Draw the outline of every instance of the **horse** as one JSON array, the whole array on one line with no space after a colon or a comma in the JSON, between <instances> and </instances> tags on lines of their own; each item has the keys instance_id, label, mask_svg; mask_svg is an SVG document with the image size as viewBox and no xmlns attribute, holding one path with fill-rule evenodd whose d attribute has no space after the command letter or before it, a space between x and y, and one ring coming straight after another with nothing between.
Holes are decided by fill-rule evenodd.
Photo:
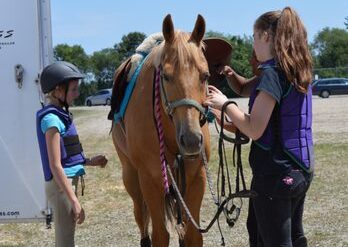
<instances>
[{"instance_id":1,"label":"horse","mask_svg":"<svg viewBox=\"0 0 348 247\"><path fill-rule=\"evenodd\" d=\"M140 71L125 113L121 121L117 123L113 122L111 132L113 142L121 163L123 180L126 190L132 199L135 219L140 231L140 246L148 246L161 247L169 245L170 235L168 228L169 206L165 199L166 193L163 183L164 179L161 168L160 153L160 144L154 116L153 95L154 76L159 72L161 86L160 101L160 111L164 137L166 159L171 166L174 162L177 153L183 155L186 182L184 200L195 221L199 223L201 204L205 190L206 176L203 165L202 152L204 151L208 160L210 153L210 141L208 123L202 124L202 113L199 109L206 98L209 73L208 63L204 55L204 45L205 21L202 15L198 15L192 34L175 30L170 14L163 19L162 30L164 40L149 53ZM196 230L188 218L184 216L185 232L183 240L185 246L203 246L202 234ZM125 64L123 64L115 71L115 77L118 76ZM149 231L150 220L152 224L152 232L150 238ZM169 104L180 102L179 104Z\"/></svg>"}]
</instances>

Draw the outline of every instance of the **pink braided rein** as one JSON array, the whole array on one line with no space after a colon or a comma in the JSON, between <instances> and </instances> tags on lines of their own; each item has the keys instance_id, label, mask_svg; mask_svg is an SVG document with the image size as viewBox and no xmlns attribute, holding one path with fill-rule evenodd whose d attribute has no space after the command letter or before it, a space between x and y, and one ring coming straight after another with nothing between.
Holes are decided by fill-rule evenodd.
<instances>
[{"instance_id":1,"label":"pink braided rein","mask_svg":"<svg viewBox=\"0 0 348 247\"><path fill-rule=\"evenodd\" d=\"M158 134L160 149L160 158L163 181L165 193L167 194L169 193L169 189L167 173L166 166L165 149L164 136L164 132L161 119L161 106L160 85L161 81L160 74L160 69L158 68L156 69L155 88L155 113L156 125Z\"/></svg>"}]
</instances>

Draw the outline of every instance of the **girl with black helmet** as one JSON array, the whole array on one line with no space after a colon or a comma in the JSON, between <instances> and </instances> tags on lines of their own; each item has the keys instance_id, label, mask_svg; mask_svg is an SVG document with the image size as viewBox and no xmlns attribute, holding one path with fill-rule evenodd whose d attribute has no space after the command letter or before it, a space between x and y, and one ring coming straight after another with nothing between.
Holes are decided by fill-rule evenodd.
<instances>
[{"instance_id":1,"label":"girl with black helmet","mask_svg":"<svg viewBox=\"0 0 348 247\"><path fill-rule=\"evenodd\" d=\"M46 95L48 103L45 107L37 112L37 132L44 175L46 183L45 184L46 195L53 209L53 214L55 226L55 237L56 247L64 246L65 247L74 246L74 235L76 223L79 224L83 223L85 216L84 211L77 197L77 187L79 179L83 188L83 176L85 173L84 165L105 167L107 160L105 156L99 155L90 159L86 159L68 108L79 95L78 88L78 82L83 76L77 68L71 63L59 61L45 67L41 74L40 81L42 92Z\"/></svg>"}]
</instances>

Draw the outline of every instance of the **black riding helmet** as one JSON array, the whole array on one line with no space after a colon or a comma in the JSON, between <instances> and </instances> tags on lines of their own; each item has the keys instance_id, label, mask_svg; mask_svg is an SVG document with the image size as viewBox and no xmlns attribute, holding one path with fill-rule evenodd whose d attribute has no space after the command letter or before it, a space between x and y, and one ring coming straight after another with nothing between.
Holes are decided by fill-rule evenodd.
<instances>
[{"instance_id":1,"label":"black riding helmet","mask_svg":"<svg viewBox=\"0 0 348 247\"><path fill-rule=\"evenodd\" d=\"M59 85L71 80L84 78L84 76L78 69L76 66L68 62L63 61L59 61L46 66L43 70L40 79L41 88L43 93L48 93L54 89Z\"/></svg>"}]
</instances>

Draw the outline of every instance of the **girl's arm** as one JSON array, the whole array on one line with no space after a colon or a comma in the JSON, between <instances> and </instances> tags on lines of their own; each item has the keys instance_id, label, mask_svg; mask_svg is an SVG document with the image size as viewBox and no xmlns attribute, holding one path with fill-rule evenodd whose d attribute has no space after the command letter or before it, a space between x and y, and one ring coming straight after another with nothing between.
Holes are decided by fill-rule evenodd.
<instances>
[{"instance_id":1,"label":"girl's arm","mask_svg":"<svg viewBox=\"0 0 348 247\"><path fill-rule=\"evenodd\" d=\"M240 110L236 105L232 104L228 105L227 109L226 111L228 115L233 121L236 127L243 133L252 139L255 140L259 139L262 135L267 126L273 111L276 101L274 98L267 93L260 91L257 96L254 103L251 113L247 114Z\"/></svg>"},{"instance_id":2,"label":"girl's arm","mask_svg":"<svg viewBox=\"0 0 348 247\"><path fill-rule=\"evenodd\" d=\"M65 193L72 204L73 211L75 216L75 220L79 224L83 223L84 219L84 212L65 174L63 168L61 164L60 139L60 134L56 128L51 128L47 130L45 135L48 154L50 168L53 175L53 179L55 180L59 187Z\"/></svg>"},{"instance_id":3,"label":"girl's arm","mask_svg":"<svg viewBox=\"0 0 348 247\"><path fill-rule=\"evenodd\" d=\"M254 140L259 139L262 135L268 123L273 111L276 101L272 96L265 92L259 91L254 103L251 113L247 114L240 110L236 105L232 104L228 105L226 112L233 122L236 127L243 133ZM227 100L226 96L216 88L212 86L209 86L209 93L207 99L204 103L206 105L221 110L222 106Z\"/></svg>"},{"instance_id":4,"label":"girl's arm","mask_svg":"<svg viewBox=\"0 0 348 247\"><path fill-rule=\"evenodd\" d=\"M247 79L240 75L235 72L231 67L227 66L225 66L221 73L225 75L229 85L232 89L235 92L239 95L245 97L249 97L252 89L256 82L256 76L255 76L251 78Z\"/></svg>"},{"instance_id":5,"label":"girl's arm","mask_svg":"<svg viewBox=\"0 0 348 247\"><path fill-rule=\"evenodd\" d=\"M106 165L108 161L106 157L103 155L98 155L96 156L95 156L91 158L87 158L86 161L85 166L101 166L99 167L104 168Z\"/></svg>"}]
</instances>

